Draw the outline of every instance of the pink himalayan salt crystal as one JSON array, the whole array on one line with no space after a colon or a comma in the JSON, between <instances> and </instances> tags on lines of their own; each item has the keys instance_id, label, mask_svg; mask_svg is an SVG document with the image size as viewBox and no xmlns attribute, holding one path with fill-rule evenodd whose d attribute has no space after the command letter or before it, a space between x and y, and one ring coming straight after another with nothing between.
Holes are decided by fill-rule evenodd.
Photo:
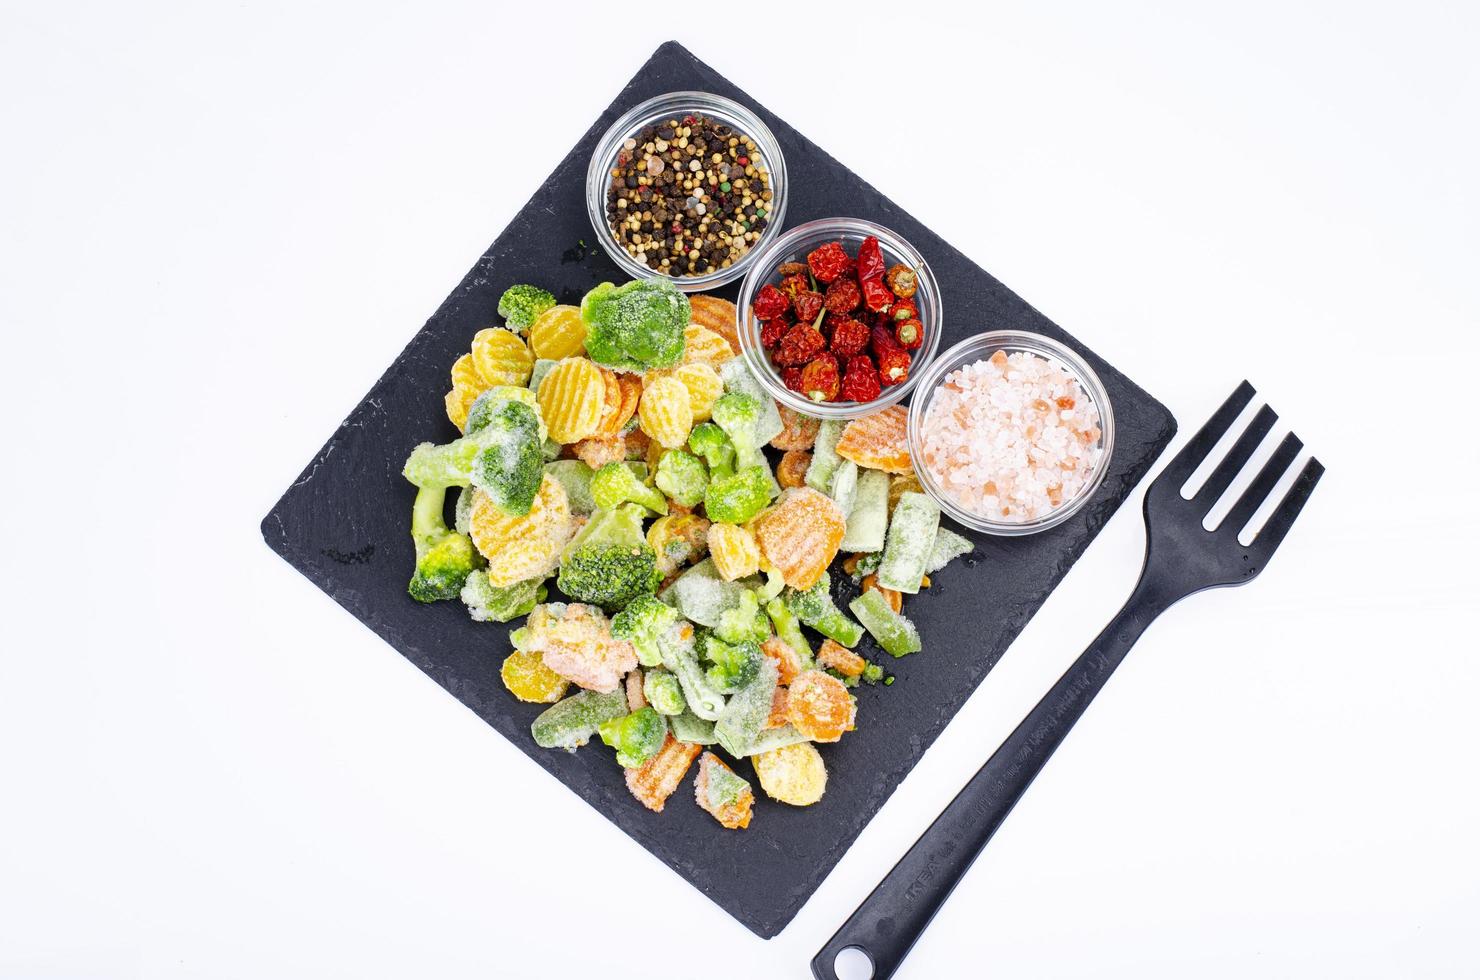
<instances>
[{"instance_id":1,"label":"pink himalayan salt crystal","mask_svg":"<svg viewBox=\"0 0 1480 980\"><path fill-rule=\"evenodd\" d=\"M989 359L979 360L949 373L935 394L925 417L922 460L946 495L965 510L991 520L1016 523L1040 519L1077 495L1089 481L1102 455L1100 417L1092 400L1083 393L1076 377L1054 362L1032 353L996 351Z\"/></svg>"}]
</instances>

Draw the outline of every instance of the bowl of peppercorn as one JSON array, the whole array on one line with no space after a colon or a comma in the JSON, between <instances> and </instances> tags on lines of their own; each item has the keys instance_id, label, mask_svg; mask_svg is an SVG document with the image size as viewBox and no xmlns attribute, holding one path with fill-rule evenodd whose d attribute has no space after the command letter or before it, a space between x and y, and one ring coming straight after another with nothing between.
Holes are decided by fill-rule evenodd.
<instances>
[{"instance_id":1,"label":"bowl of peppercorn","mask_svg":"<svg viewBox=\"0 0 1480 980\"><path fill-rule=\"evenodd\" d=\"M633 278L666 277L686 292L707 291L739 278L750 267L756 254L780 233L786 205L786 169L780 147L769 129L754 113L730 99L703 92L673 92L641 103L616 121L597 144L587 172L587 208L599 242L615 262Z\"/></svg>"},{"instance_id":2,"label":"bowl of peppercorn","mask_svg":"<svg viewBox=\"0 0 1480 980\"><path fill-rule=\"evenodd\" d=\"M924 257L906 240L880 225L858 218L829 218L798 225L764 247L746 274L737 301L738 333L746 362L766 390L777 400L799 412L820 418L849 419L867 415L903 401L937 353L943 319L940 289Z\"/></svg>"}]
</instances>

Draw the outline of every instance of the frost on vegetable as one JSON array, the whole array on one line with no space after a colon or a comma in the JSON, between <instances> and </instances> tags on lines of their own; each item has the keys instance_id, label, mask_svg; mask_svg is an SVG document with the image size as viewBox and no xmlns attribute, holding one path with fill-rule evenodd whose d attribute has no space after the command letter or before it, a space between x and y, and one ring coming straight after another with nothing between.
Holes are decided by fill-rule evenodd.
<instances>
[{"instance_id":1,"label":"frost on vegetable","mask_svg":"<svg viewBox=\"0 0 1480 980\"><path fill-rule=\"evenodd\" d=\"M850 603L850 609L884 651L895 657L901 657L921 650L920 638L914 625L906 618L893 610L884 594L874 589L868 589Z\"/></svg>"},{"instance_id":2,"label":"frost on vegetable","mask_svg":"<svg viewBox=\"0 0 1480 980\"><path fill-rule=\"evenodd\" d=\"M644 707L620 717L609 719L599 726L598 731L603 743L616 750L616 761L624 768L635 768L644 764L657 753L664 743L667 733L667 725L662 715L651 707Z\"/></svg>"},{"instance_id":3,"label":"frost on vegetable","mask_svg":"<svg viewBox=\"0 0 1480 980\"><path fill-rule=\"evenodd\" d=\"M800 742L756 754L752 760L763 791L778 801L798 806L811 805L819 800L825 791L827 778L826 768L820 754L810 742Z\"/></svg>"},{"instance_id":4,"label":"frost on vegetable","mask_svg":"<svg viewBox=\"0 0 1480 980\"><path fill-rule=\"evenodd\" d=\"M507 622L517 617L526 615L545 598L546 590L541 577L526 579L508 586L498 587L489 583L486 571L478 569L469 574L461 591L461 598L467 608L472 619L481 622Z\"/></svg>"},{"instance_id":5,"label":"frost on vegetable","mask_svg":"<svg viewBox=\"0 0 1480 980\"><path fill-rule=\"evenodd\" d=\"M765 659L759 646L750 640L734 644L729 643L710 633L705 639L703 646L704 655L711 665L705 673L712 688L719 693L728 696L744 689L753 682L758 675Z\"/></svg>"},{"instance_id":6,"label":"frost on vegetable","mask_svg":"<svg viewBox=\"0 0 1480 980\"><path fill-rule=\"evenodd\" d=\"M679 680L674 674L664 669L654 669L646 671L643 680L643 695L656 711L666 716L678 716L686 711L686 703Z\"/></svg>"},{"instance_id":7,"label":"frost on vegetable","mask_svg":"<svg viewBox=\"0 0 1480 980\"><path fill-rule=\"evenodd\" d=\"M653 667L662 663L662 656L659 646L659 638L677 621L678 615L674 609L651 595L639 595L613 616L610 628L613 636L630 642L633 646L640 664L647 667Z\"/></svg>"},{"instance_id":8,"label":"frost on vegetable","mask_svg":"<svg viewBox=\"0 0 1480 980\"><path fill-rule=\"evenodd\" d=\"M775 666L768 658L762 658L754 678L728 701L715 726L715 737L722 747L736 757L743 757L748 746L761 732L769 714L778 676Z\"/></svg>"},{"instance_id":9,"label":"frost on vegetable","mask_svg":"<svg viewBox=\"0 0 1480 980\"><path fill-rule=\"evenodd\" d=\"M560 748L572 751L589 741L603 722L623 716L629 712L625 693L618 688L609 692L582 691L560 701L539 715L530 726L535 743L544 748Z\"/></svg>"},{"instance_id":10,"label":"frost on vegetable","mask_svg":"<svg viewBox=\"0 0 1480 980\"><path fill-rule=\"evenodd\" d=\"M655 552L646 542L642 527L642 508L634 504L624 504L612 510L598 510L565 548L560 560L559 589L570 597L597 604L607 610L619 610L640 595L653 593L659 580Z\"/></svg>"},{"instance_id":11,"label":"frost on vegetable","mask_svg":"<svg viewBox=\"0 0 1480 980\"><path fill-rule=\"evenodd\" d=\"M698 745L715 745L714 722L699 718L690 711L686 710L680 714L670 717L669 724L675 738L682 742Z\"/></svg>"},{"instance_id":12,"label":"frost on vegetable","mask_svg":"<svg viewBox=\"0 0 1480 980\"><path fill-rule=\"evenodd\" d=\"M925 574L932 574L939 571L955 559L972 551L973 545L968 539L946 527L942 526L937 530L932 547L924 568Z\"/></svg>"},{"instance_id":13,"label":"frost on vegetable","mask_svg":"<svg viewBox=\"0 0 1480 980\"><path fill-rule=\"evenodd\" d=\"M679 741L669 736L657 753L640 767L627 769L625 775L626 782L630 792L647 808L656 812L661 812L667 800L681 783L693 761L702 750L699 745Z\"/></svg>"},{"instance_id":14,"label":"frost on vegetable","mask_svg":"<svg viewBox=\"0 0 1480 980\"><path fill-rule=\"evenodd\" d=\"M647 532L646 540L655 553L658 571L665 578L672 575L682 567L702 558L707 550L707 534L710 523L707 519L694 514L678 513L659 518L650 525Z\"/></svg>"},{"instance_id":15,"label":"frost on vegetable","mask_svg":"<svg viewBox=\"0 0 1480 980\"><path fill-rule=\"evenodd\" d=\"M670 281L653 279L629 282L619 287L609 283L602 283L586 294L581 303L581 316L587 327L586 350L593 361L618 371L643 372L651 369L674 367L681 361L684 349L684 331L690 320L690 306L687 297Z\"/></svg>"},{"instance_id":16,"label":"frost on vegetable","mask_svg":"<svg viewBox=\"0 0 1480 980\"><path fill-rule=\"evenodd\" d=\"M859 473L859 467L851 461L844 461L834 474L829 495L837 504L845 519L850 515L855 503Z\"/></svg>"},{"instance_id":17,"label":"frost on vegetable","mask_svg":"<svg viewBox=\"0 0 1480 980\"><path fill-rule=\"evenodd\" d=\"M703 457L707 466L709 480L725 477L733 474L735 467L735 451L728 438L720 427L712 422L703 422L693 428L689 435L688 446L693 454Z\"/></svg>"},{"instance_id":18,"label":"frost on vegetable","mask_svg":"<svg viewBox=\"0 0 1480 980\"><path fill-rule=\"evenodd\" d=\"M480 561L470 538L447 527L444 515L446 488L442 486L419 487L413 507L412 534L416 556L415 570L407 589L412 598L420 602L431 602L455 598L459 595L468 577Z\"/></svg>"},{"instance_id":19,"label":"frost on vegetable","mask_svg":"<svg viewBox=\"0 0 1480 980\"><path fill-rule=\"evenodd\" d=\"M519 332L527 330L542 313L556 305L555 297L546 290L532 285L524 284L516 284L507 288L501 296L497 306L498 315L504 318L508 326Z\"/></svg>"},{"instance_id":20,"label":"frost on vegetable","mask_svg":"<svg viewBox=\"0 0 1480 980\"><path fill-rule=\"evenodd\" d=\"M680 449L668 449L661 457L656 469L655 484L668 498L686 508L693 509L703 501L709 477L705 464L695 455Z\"/></svg>"},{"instance_id":21,"label":"frost on vegetable","mask_svg":"<svg viewBox=\"0 0 1480 980\"><path fill-rule=\"evenodd\" d=\"M814 443L812 460L805 477L806 484L823 493L829 493L834 475L842 461L836 450L837 443L847 422L839 420L824 419L821 423Z\"/></svg>"},{"instance_id":22,"label":"frost on vegetable","mask_svg":"<svg viewBox=\"0 0 1480 980\"><path fill-rule=\"evenodd\" d=\"M813 652L800 627L800 622L790 610L782 598L778 597L770 600L766 605L765 610L775 629L777 637L800 658L803 667L810 667L813 659Z\"/></svg>"},{"instance_id":23,"label":"frost on vegetable","mask_svg":"<svg viewBox=\"0 0 1480 980\"><path fill-rule=\"evenodd\" d=\"M705 559L683 573L659 597L674 606L682 617L705 626L719 626L723 612L739 603L741 594L759 583L751 579L743 579L732 582L722 579L711 559Z\"/></svg>"},{"instance_id":24,"label":"frost on vegetable","mask_svg":"<svg viewBox=\"0 0 1480 980\"><path fill-rule=\"evenodd\" d=\"M783 432L785 428L775 401L768 396L741 356L724 362L718 370L727 392L739 392L750 396L759 403L760 411L756 429L757 444L762 445L770 442Z\"/></svg>"},{"instance_id":25,"label":"frost on vegetable","mask_svg":"<svg viewBox=\"0 0 1480 980\"><path fill-rule=\"evenodd\" d=\"M534 607L524 628L515 632L515 643L521 650L542 654L546 666L583 688L604 692L619 690L623 676L638 666L635 648L629 641L612 636L608 622L599 609L579 603L550 603Z\"/></svg>"},{"instance_id":26,"label":"frost on vegetable","mask_svg":"<svg viewBox=\"0 0 1480 980\"><path fill-rule=\"evenodd\" d=\"M787 589L782 596L789 610L804 624L847 647L855 647L863 635L863 628L839 609L831 596L831 578L825 571L815 584L806 590Z\"/></svg>"},{"instance_id":27,"label":"frost on vegetable","mask_svg":"<svg viewBox=\"0 0 1480 980\"><path fill-rule=\"evenodd\" d=\"M535 409L520 401L501 399L494 402L481 427L450 443L439 446L424 442L415 448L403 468L403 476L419 487L444 487L472 485L482 490L507 513L518 515L527 513L539 488L543 462L539 432L539 418Z\"/></svg>"},{"instance_id":28,"label":"frost on vegetable","mask_svg":"<svg viewBox=\"0 0 1480 980\"><path fill-rule=\"evenodd\" d=\"M611 510L625 503L635 503L659 515L666 514L668 509L667 501L661 492L645 485L624 462L610 462L596 471L591 482L591 493L596 506L602 510Z\"/></svg>"},{"instance_id":29,"label":"frost on vegetable","mask_svg":"<svg viewBox=\"0 0 1480 980\"><path fill-rule=\"evenodd\" d=\"M720 759L712 753L704 752L700 759L695 786L696 800L699 806L715 818L726 829L744 829L751 823L754 794L748 782L736 774Z\"/></svg>"},{"instance_id":30,"label":"frost on vegetable","mask_svg":"<svg viewBox=\"0 0 1480 980\"><path fill-rule=\"evenodd\" d=\"M595 472L587 464L578 459L557 459L544 464L544 472L556 480L564 488L571 513L589 515L596 509L591 490L591 482Z\"/></svg>"},{"instance_id":31,"label":"frost on vegetable","mask_svg":"<svg viewBox=\"0 0 1480 980\"><path fill-rule=\"evenodd\" d=\"M933 547L939 524L940 510L937 504L924 494L908 492L902 495L891 519L883 555L877 575L879 584L899 592L913 594L919 591Z\"/></svg>"},{"instance_id":32,"label":"frost on vegetable","mask_svg":"<svg viewBox=\"0 0 1480 980\"><path fill-rule=\"evenodd\" d=\"M570 681L546 667L540 654L516 649L505 660L500 671L502 683L518 699L525 702L553 704L561 699L569 689Z\"/></svg>"},{"instance_id":33,"label":"frost on vegetable","mask_svg":"<svg viewBox=\"0 0 1480 980\"><path fill-rule=\"evenodd\" d=\"M659 639L664 666L678 678L688 709L699 718L709 721L717 721L725 705L725 696L714 689L699 661L694 628L689 623L681 622L669 628Z\"/></svg>"},{"instance_id":34,"label":"frost on vegetable","mask_svg":"<svg viewBox=\"0 0 1480 980\"><path fill-rule=\"evenodd\" d=\"M845 533L840 545L840 550L858 553L869 553L883 551L888 520L887 500L890 482L889 474L876 470L861 469L858 473L852 512L848 515Z\"/></svg>"},{"instance_id":35,"label":"frost on vegetable","mask_svg":"<svg viewBox=\"0 0 1480 980\"><path fill-rule=\"evenodd\" d=\"M764 509L773 496L773 484L768 466L763 465L745 467L732 475L712 479L706 488L704 501L706 513L711 521L733 524L743 524Z\"/></svg>"}]
</instances>

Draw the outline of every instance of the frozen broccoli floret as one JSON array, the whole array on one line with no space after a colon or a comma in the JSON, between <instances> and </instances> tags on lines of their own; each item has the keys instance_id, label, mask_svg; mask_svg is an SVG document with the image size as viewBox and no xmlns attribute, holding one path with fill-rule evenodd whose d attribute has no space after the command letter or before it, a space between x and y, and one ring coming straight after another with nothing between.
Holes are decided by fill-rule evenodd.
<instances>
[{"instance_id":1,"label":"frozen broccoli floret","mask_svg":"<svg viewBox=\"0 0 1480 980\"><path fill-rule=\"evenodd\" d=\"M644 675L643 694L647 701L661 714L668 716L680 715L686 708L686 702L683 695L681 685L675 675L664 669L648 670Z\"/></svg>"},{"instance_id":2,"label":"frozen broccoli floret","mask_svg":"<svg viewBox=\"0 0 1480 980\"><path fill-rule=\"evenodd\" d=\"M527 615L537 605L545 599L547 591L541 578L533 578L502 587L490 585L486 572L476 568L468 576L461 590L461 597L468 609L472 619L478 621L507 622L519 616Z\"/></svg>"},{"instance_id":3,"label":"frozen broccoli floret","mask_svg":"<svg viewBox=\"0 0 1480 980\"><path fill-rule=\"evenodd\" d=\"M637 768L647 761L662 747L667 731L667 725L664 717L651 707L645 707L624 716L607 720L600 725L598 731L603 742L616 750L617 763L625 768Z\"/></svg>"},{"instance_id":4,"label":"frozen broccoli floret","mask_svg":"<svg viewBox=\"0 0 1480 980\"><path fill-rule=\"evenodd\" d=\"M772 484L768 467L764 465L746 467L731 476L711 480L705 492L705 503L706 515L711 521L741 525L748 521L766 507L770 500Z\"/></svg>"},{"instance_id":5,"label":"frozen broccoli floret","mask_svg":"<svg viewBox=\"0 0 1480 980\"><path fill-rule=\"evenodd\" d=\"M469 537L447 527L444 514L446 486L419 487L414 503L411 528L416 554L415 571L407 589L412 598L420 602L433 602L457 597L469 575L481 561Z\"/></svg>"},{"instance_id":6,"label":"frozen broccoli floret","mask_svg":"<svg viewBox=\"0 0 1480 980\"><path fill-rule=\"evenodd\" d=\"M540 314L556 305L555 297L549 292L536 286L525 284L516 284L507 288L500 298L497 307L498 316L504 317L508 326L520 332L526 331Z\"/></svg>"},{"instance_id":7,"label":"frozen broccoli floret","mask_svg":"<svg viewBox=\"0 0 1480 980\"><path fill-rule=\"evenodd\" d=\"M567 596L611 610L623 608L640 595L653 593L659 580L654 550L645 542L642 527L642 507L625 504L612 510L596 512L565 548L561 558L558 586Z\"/></svg>"},{"instance_id":8,"label":"frozen broccoli floret","mask_svg":"<svg viewBox=\"0 0 1480 980\"><path fill-rule=\"evenodd\" d=\"M659 515L666 514L668 509L667 502L662 493L644 484L623 461L604 464L596 473L591 480L591 495L597 507L604 510L610 510L629 502L643 506Z\"/></svg>"},{"instance_id":9,"label":"frozen broccoli floret","mask_svg":"<svg viewBox=\"0 0 1480 980\"><path fill-rule=\"evenodd\" d=\"M676 366L683 357L685 329L690 321L690 304L685 294L666 278L628 282L620 287L604 282L586 294L581 303L581 317L587 328L585 346L591 360L615 370L637 372Z\"/></svg>"},{"instance_id":10,"label":"frozen broccoli floret","mask_svg":"<svg viewBox=\"0 0 1480 980\"><path fill-rule=\"evenodd\" d=\"M777 597L769 601L766 605L765 610L775 629L776 635L796 652L799 657L803 658L805 668L810 668L814 655L811 647L801 629L799 619L790 611L783 598Z\"/></svg>"},{"instance_id":11,"label":"frozen broccoli floret","mask_svg":"<svg viewBox=\"0 0 1480 980\"><path fill-rule=\"evenodd\" d=\"M497 403L483 427L441 447L425 442L414 449L403 468L403 476L419 487L473 486L486 492L500 508L513 515L528 514L543 476L543 458L538 430L539 422L534 409L522 402L505 399Z\"/></svg>"},{"instance_id":12,"label":"frozen broccoli floret","mask_svg":"<svg viewBox=\"0 0 1480 980\"><path fill-rule=\"evenodd\" d=\"M764 643L771 633L769 619L761 609L756 593L750 589L741 594L737 604L723 611L713 633L727 643L735 644L748 642L758 644Z\"/></svg>"},{"instance_id":13,"label":"frozen broccoli floret","mask_svg":"<svg viewBox=\"0 0 1480 980\"><path fill-rule=\"evenodd\" d=\"M488 425L503 402L518 401L530 407L535 413L539 426L539 437L542 442L547 440L547 430L542 417L536 394L528 389L510 385L497 385L481 393L470 407L467 419L464 425L464 435L471 435Z\"/></svg>"},{"instance_id":14,"label":"frozen broccoli floret","mask_svg":"<svg viewBox=\"0 0 1480 980\"><path fill-rule=\"evenodd\" d=\"M884 674L883 669L877 665L871 663L866 665L863 672L860 676L863 681L870 684L878 683L883 678Z\"/></svg>"},{"instance_id":15,"label":"frozen broccoli floret","mask_svg":"<svg viewBox=\"0 0 1480 980\"><path fill-rule=\"evenodd\" d=\"M783 599L788 609L804 624L847 647L855 647L863 635L863 628L839 609L830 594L830 575L825 571L811 588L801 591L789 587L783 594Z\"/></svg>"},{"instance_id":16,"label":"frozen broccoli floret","mask_svg":"<svg viewBox=\"0 0 1480 980\"><path fill-rule=\"evenodd\" d=\"M736 644L728 643L712 633L707 638L704 647L705 655L712 665L705 674L711 685L722 694L733 694L748 685L757 675L764 655L758 645L749 641Z\"/></svg>"},{"instance_id":17,"label":"frozen broccoli floret","mask_svg":"<svg viewBox=\"0 0 1480 980\"><path fill-rule=\"evenodd\" d=\"M752 396L738 392L730 392L718 398L711 410L712 420L721 428L729 439L735 450L737 470L756 465L765 465L765 459L756 442L756 428L760 415L760 403Z\"/></svg>"},{"instance_id":18,"label":"frozen broccoli floret","mask_svg":"<svg viewBox=\"0 0 1480 980\"><path fill-rule=\"evenodd\" d=\"M691 510L703 501L705 489L708 483L708 474L704 463L695 456L681 449L672 449L665 452L658 462L655 479L656 486L672 500Z\"/></svg>"},{"instance_id":19,"label":"frozen broccoli floret","mask_svg":"<svg viewBox=\"0 0 1480 980\"><path fill-rule=\"evenodd\" d=\"M705 422L693 427L688 442L689 448L696 454L703 457L708 467L708 476L710 480L719 479L733 474L735 467L735 449L721 427L711 422Z\"/></svg>"},{"instance_id":20,"label":"frozen broccoli floret","mask_svg":"<svg viewBox=\"0 0 1480 980\"><path fill-rule=\"evenodd\" d=\"M652 595L643 594L635 597L619 612L613 616L610 628L613 636L631 642L636 650L639 663L646 667L658 666L663 660L658 644L659 637L677 621L678 616L675 610Z\"/></svg>"}]
</instances>

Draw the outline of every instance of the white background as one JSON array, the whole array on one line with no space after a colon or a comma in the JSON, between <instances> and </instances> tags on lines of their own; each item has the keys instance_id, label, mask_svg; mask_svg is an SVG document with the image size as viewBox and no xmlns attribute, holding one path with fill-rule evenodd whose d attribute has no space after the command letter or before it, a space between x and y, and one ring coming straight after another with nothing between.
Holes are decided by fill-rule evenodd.
<instances>
[{"instance_id":1,"label":"white background","mask_svg":"<svg viewBox=\"0 0 1480 980\"><path fill-rule=\"evenodd\" d=\"M1477 134L1476 7L1472 4L985 5L969 23L915 1L882 7L559 5L5 3L0 30L0 422L5 432L0 687L0 975L7 977L804 977L808 959L1112 613L1133 582L1143 541L1137 505L1126 505L792 924L773 942L757 940L586 806L268 551L256 526L286 485L652 49L673 35L1164 400L1190 433L1240 377L1252 378L1330 470L1272 568L1250 588L1197 596L1156 623L1019 807L907 962L900 977L1436 977L1480 974L1480 834L1476 518Z\"/></svg>"}]
</instances>

